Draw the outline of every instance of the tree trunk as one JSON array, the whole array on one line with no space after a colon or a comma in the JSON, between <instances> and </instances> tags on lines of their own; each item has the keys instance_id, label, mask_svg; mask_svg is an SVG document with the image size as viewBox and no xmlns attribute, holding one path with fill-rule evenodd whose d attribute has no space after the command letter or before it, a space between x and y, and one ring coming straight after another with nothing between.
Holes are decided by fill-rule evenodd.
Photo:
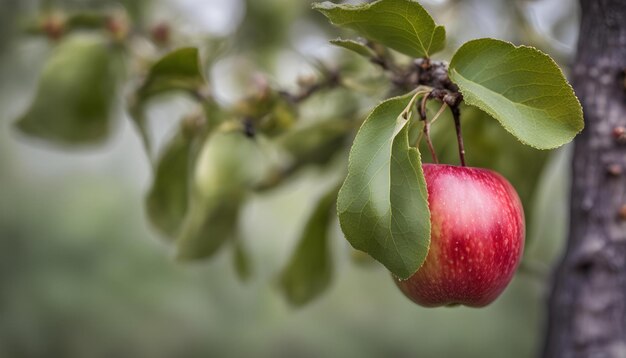
<instances>
[{"instance_id":1,"label":"tree trunk","mask_svg":"<svg viewBox=\"0 0 626 358\"><path fill-rule=\"evenodd\" d=\"M581 0L581 22L577 56L572 75L572 82L583 106L586 128L576 139L573 159L569 235L565 256L555 272L554 283L550 298L546 340L543 353L543 357L626 357L626 212L626 139L626 133L619 139L619 127L626 127L626 94L624 84L624 71L626 67L626 0Z\"/></svg>"}]
</instances>

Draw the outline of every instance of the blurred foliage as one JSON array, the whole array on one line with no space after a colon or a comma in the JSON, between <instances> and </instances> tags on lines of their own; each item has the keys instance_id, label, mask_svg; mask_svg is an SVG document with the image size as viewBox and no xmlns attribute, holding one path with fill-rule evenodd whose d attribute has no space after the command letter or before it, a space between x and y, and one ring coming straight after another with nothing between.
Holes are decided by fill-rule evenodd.
<instances>
[{"instance_id":1,"label":"blurred foliage","mask_svg":"<svg viewBox=\"0 0 626 358\"><path fill-rule=\"evenodd\" d=\"M341 34L310 9L310 1L211 1L203 6L240 6L245 15L229 38L195 38L185 33L186 19L170 15L183 1L0 1L0 184L0 289L0 356L14 357L329 356L400 356L527 357L535 354L542 322L546 278L520 273L502 297L487 309L422 309L411 304L395 288L389 274L378 265L351 266L351 254L335 224L318 203L341 176L351 138L366 113L390 91L384 74L354 53L318 44ZM25 112L37 86L39 73L60 76L64 71L48 71L46 63L73 38L86 36L85 26L60 41L17 35L25 23L39 23L39 15L63 9L70 13L124 11L132 24L127 65L131 85L123 93L129 94L144 84L151 66L179 47L224 43L219 54L200 51L201 75L207 79L214 103L200 103L207 93L194 91L182 109L174 92L153 99L142 111L145 135L157 153L154 178L133 128L124 121L110 119L113 131L99 148L77 153L33 147L16 137L12 119ZM566 218L565 203L568 178L566 151L542 152L523 146L484 113L470 107L461 109L468 164L497 170L513 183L523 200L528 222L527 260L549 266L560 253ZM508 0L423 2L439 24L446 24L451 43L487 35L534 44L566 61L568 52L548 47L552 42L530 23L522 1L513 8ZM343 87L320 92L296 106L280 94L279 82L295 83L298 75L324 77L305 57L320 57L323 63L341 69ZM248 173L239 173L240 181L216 175L226 169L196 168L193 157L220 156L226 164L240 161L268 168L261 183L249 181ZM456 163L458 158L452 120L447 112L433 126L433 139L441 162ZM253 155L230 150L213 155L208 139L217 127L238 132L220 135L224 141L235 141L264 154L266 164ZM156 239L153 229L177 242L179 257L216 254L211 262L185 266L172 260L172 250ZM169 21L177 47L147 41L152 24ZM215 189L196 186L196 176L210 176L214 186L234 188L228 200L211 201ZM105 105L109 116L123 117L115 108L124 99L112 89L118 81L113 75L99 82L112 86ZM267 95L278 103L259 113L248 113L241 105ZM266 124L251 138L246 137L242 113ZM54 104L38 109L45 121L73 107ZM110 88L91 85L78 90L72 100ZM295 312L287 302L304 304L321 293L327 287L326 295ZM305 263L318 254L326 265L313 269ZM565 5L554 21L574 21ZM266 284L277 279L287 300ZM301 277L313 277L310 287L297 287ZM113 56L116 46L106 44L104 57ZM106 61L91 76L105 76ZM319 233L326 240L306 240L309 233ZM203 127L199 136L189 135L188 128ZM107 31L96 30L97 35L116 41ZM231 249L230 255L214 252L219 246ZM430 115L440 108L436 102L429 105ZM64 95L53 90L46 100ZM143 192L146 196L146 215L141 206ZM262 83L258 82L257 70L265 73ZM291 254L306 256L297 261Z\"/></svg>"},{"instance_id":2,"label":"blurred foliage","mask_svg":"<svg viewBox=\"0 0 626 358\"><path fill-rule=\"evenodd\" d=\"M96 36L80 36L76 35L64 39L47 61L42 73L36 96L29 110L19 120L16 125L24 133L30 136L63 145L80 145L96 143L105 140L112 125L111 114L121 70L116 49L110 49L104 39Z\"/></svg>"},{"instance_id":3,"label":"blurred foliage","mask_svg":"<svg viewBox=\"0 0 626 358\"><path fill-rule=\"evenodd\" d=\"M192 176L194 158L193 141L188 138L191 134L185 133L184 122L180 129L165 147L157 163L153 183L146 197L146 207L147 213L153 225L170 238L176 236L188 210L190 178Z\"/></svg>"},{"instance_id":4,"label":"blurred foliage","mask_svg":"<svg viewBox=\"0 0 626 358\"><path fill-rule=\"evenodd\" d=\"M335 215L335 208L338 188L333 188L319 200L312 214L304 227L295 252L280 276L280 286L290 303L297 306L304 305L325 291L330 283L332 275L332 259L329 248L329 239L328 232L329 223Z\"/></svg>"},{"instance_id":5,"label":"blurred foliage","mask_svg":"<svg viewBox=\"0 0 626 358\"><path fill-rule=\"evenodd\" d=\"M152 65L142 85L137 92L137 101L141 103L157 95L175 90L186 91L193 94L197 91L200 91L205 84L203 73L199 60L197 48L188 47L178 49L164 56Z\"/></svg>"},{"instance_id":6,"label":"blurred foliage","mask_svg":"<svg viewBox=\"0 0 626 358\"><path fill-rule=\"evenodd\" d=\"M237 131L230 132L216 132L206 139L195 165L191 191L191 201L189 211L177 238L178 258L187 260L206 258L212 256L226 240L235 238L237 234L237 226L239 209L251 189L264 177L267 170L266 160L262 155L256 142Z\"/></svg>"}]
</instances>

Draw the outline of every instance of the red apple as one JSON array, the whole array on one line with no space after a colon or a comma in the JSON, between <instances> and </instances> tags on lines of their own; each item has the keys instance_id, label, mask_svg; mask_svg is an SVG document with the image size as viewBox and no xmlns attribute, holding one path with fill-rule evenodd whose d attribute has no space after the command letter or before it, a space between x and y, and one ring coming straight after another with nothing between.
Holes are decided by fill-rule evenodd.
<instances>
[{"instance_id":1,"label":"red apple","mask_svg":"<svg viewBox=\"0 0 626 358\"><path fill-rule=\"evenodd\" d=\"M423 168L429 197L428 201L431 214L431 241L429 251L423 265L413 276L406 280L395 279L397 284L404 294L419 305L430 307L460 304L473 307L483 307L496 299L510 282L522 256L524 244L525 229L523 209L519 197L510 183L500 175L492 171L478 168L425 164Z\"/></svg>"}]
</instances>

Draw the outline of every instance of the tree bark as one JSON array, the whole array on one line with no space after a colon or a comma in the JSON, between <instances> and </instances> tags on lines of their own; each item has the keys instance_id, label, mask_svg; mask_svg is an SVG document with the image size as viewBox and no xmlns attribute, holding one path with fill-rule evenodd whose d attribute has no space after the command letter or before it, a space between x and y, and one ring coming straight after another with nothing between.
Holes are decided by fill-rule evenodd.
<instances>
[{"instance_id":1,"label":"tree bark","mask_svg":"<svg viewBox=\"0 0 626 358\"><path fill-rule=\"evenodd\" d=\"M617 139L620 127L626 127L626 94L624 84L624 71L626 67L626 0L581 0L581 22L577 55L572 75L572 82L583 107L586 127L576 139L573 159L569 235L566 252L555 273L550 299L546 338L543 356L564 358L575 357L626 357L626 213L620 213L626 206L626 134Z\"/></svg>"}]
</instances>

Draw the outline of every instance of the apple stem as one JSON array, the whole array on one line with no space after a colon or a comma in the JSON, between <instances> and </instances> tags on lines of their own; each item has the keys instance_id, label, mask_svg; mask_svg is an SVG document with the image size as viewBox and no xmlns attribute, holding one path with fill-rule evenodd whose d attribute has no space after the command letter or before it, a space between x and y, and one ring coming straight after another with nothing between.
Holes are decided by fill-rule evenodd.
<instances>
[{"instance_id":1,"label":"apple stem","mask_svg":"<svg viewBox=\"0 0 626 358\"><path fill-rule=\"evenodd\" d=\"M458 145L459 155L461 166L466 167L465 156L465 152L463 140L462 135L460 117L460 109L456 106L451 106L450 108L454 119Z\"/></svg>"}]
</instances>

